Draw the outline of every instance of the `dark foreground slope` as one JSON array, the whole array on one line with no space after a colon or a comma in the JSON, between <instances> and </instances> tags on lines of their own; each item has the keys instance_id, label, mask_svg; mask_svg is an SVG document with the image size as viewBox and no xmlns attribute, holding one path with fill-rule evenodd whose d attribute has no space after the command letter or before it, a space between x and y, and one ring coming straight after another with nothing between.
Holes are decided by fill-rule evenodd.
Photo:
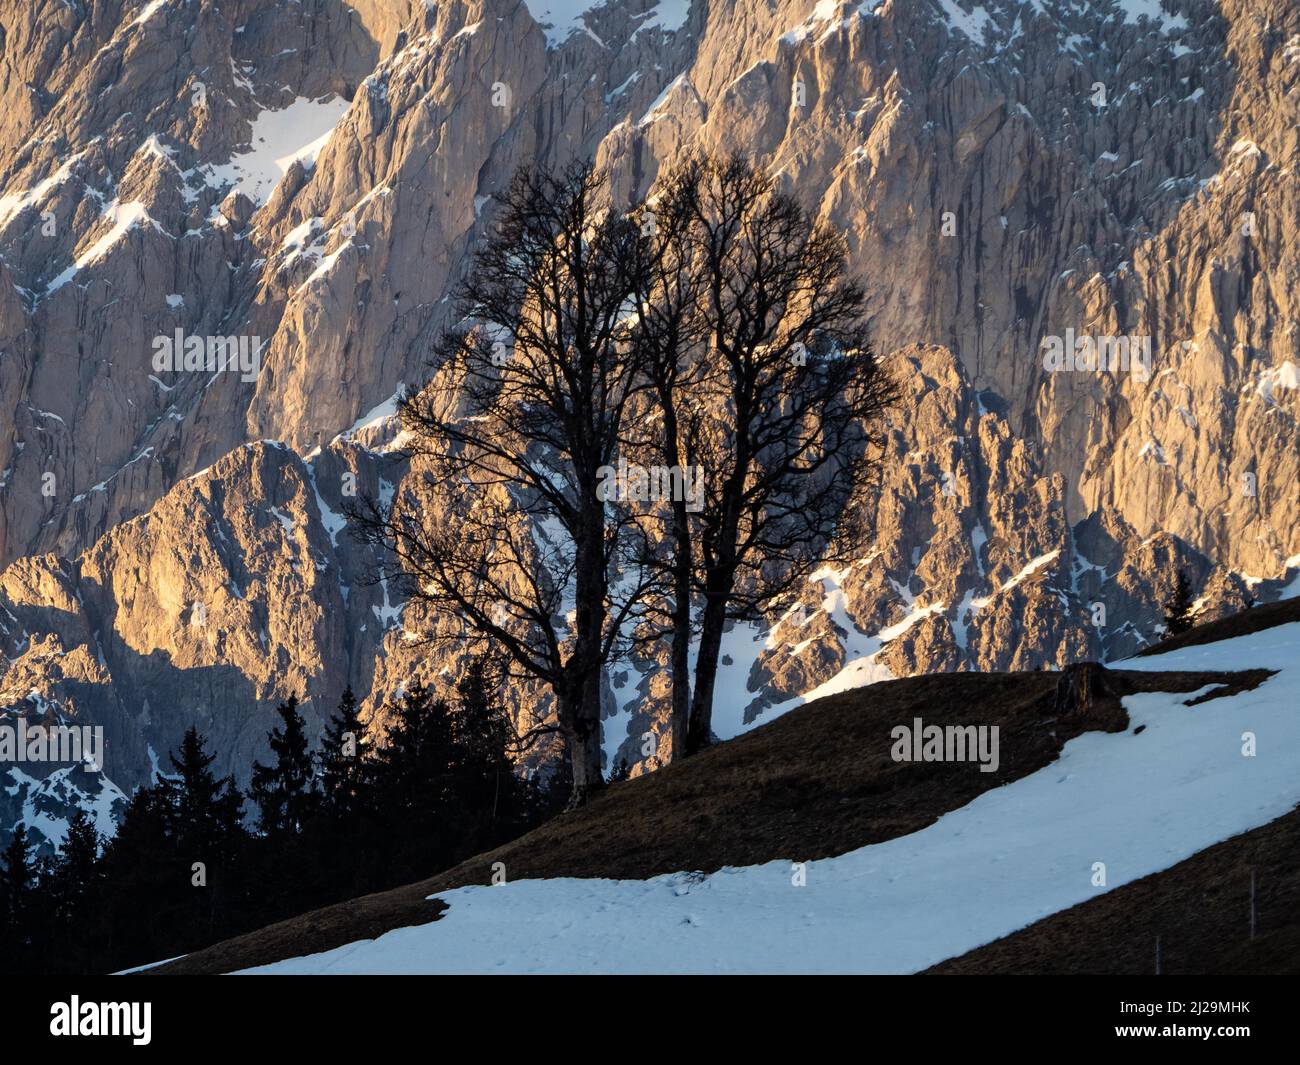
<instances>
[{"instance_id":1,"label":"dark foreground slope","mask_svg":"<svg viewBox=\"0 0 1300 1065\"><path fill-rule=\"evenodd\" d=\"M1156 939L1160 939L1162 973L1300 973L1300 812L1293 812L1271 823L1211 847L1174 866L1049 917L1011 935L932 968L935 973L1153 973L1156 961ZM1194 629L1143 652L1144 657L1239 636L1300 620L1300 599L1290 599L1249 610ZM1251 873L1255 886L1255 937L1251 938Z\"/></svg>"},{"instance_id":2,"label":"dark foreground slope","mask_svg":"<svg viewBox=\"0 0 1300 1065\"><path fill-rule=\"evenodd\" d=\"M1196 646L1247 635L1273 627L1300 621L1300 597L1295 597L1244 610L1195 627L1181 634L1169 637L1140 651L1135 657L1148 657L1157 656L1187 647Z\"/></svg>"},{"instance_id":3,"label":"dark foreground slope","mask_svg":"<svg viewBox=\"0 0 1300 1065\"><path fill-rule=\"evenodd\" d=\"M953 974L1154 974L1159 937L1160 971L1165 974L1300 974L1300 812L1293 812L1269 824L1213 846L1164 871L1116 889L971 952L935 966L927 972ZM1255 938L1251 938L1251 874L1255 881Z\"/></svg>"},{"instance_id":4,"label":"dark foreground slope","mask_svg":"<svg viewBox=\"0 0 1300 1065\"><path fill-rule=\"evenodd\" d=\"M642 878L682 870L714 871L724 866L824 858L916 831L983 792L1033 772L1055 759L1065 741L1087 730L1117 731L1127 727L1127 716L1116 699L1099 700L1084 712L1056 713L1058 673L947 674L897 680L831 696L792 711L766 725L682 763L612 787L584 809L557 818L520 839L418 883L323 908L216 945L149 971L156 973L223 973L324 950L437 918L444 905L426 897L458 886L489 883L494 863L503 863L509 880L554 877ZM1001 731L999 771L983 774L976 763L902 763L891 760L891 729L919 717L928 725L998 725ZM1192 691L1216 680L1241 686L1241 674L1115 672L1109 677L1118 694L1147 690Z\"/></svg>"}]
</instances>

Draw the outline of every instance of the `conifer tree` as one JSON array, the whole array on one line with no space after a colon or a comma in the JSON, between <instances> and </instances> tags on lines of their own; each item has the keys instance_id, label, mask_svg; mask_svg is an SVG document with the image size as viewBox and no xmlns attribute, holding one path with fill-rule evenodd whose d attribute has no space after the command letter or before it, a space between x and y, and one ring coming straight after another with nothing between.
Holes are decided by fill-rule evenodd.
<instances>
[{"instance_id":1,"label":"conifer tree","mask_svg":"<svg viewBox=\"0 0 1300 1065\"><path fill-rule=\"evenodd\" d=\"M483 813L488 823L514 810L514 771L507 752L514 737L512 724L488 681L486 668L482 658L473 658L457 686L457 711L452 720L456 752L459 798L464 808Z\"/></svg>"},{"instance_id":2,"label":"conifer tree","mask_svg":"<svg viewBox=\"0 0 1300 1065\"><path fill-rule=\"evenodd\" d=\"M84 809L77 809L69 820L68 831L54 866L54 881L60 905L70 911L78 910L94 892L99 878L100 837L93 823Z\"/></svg>"},{"instance_id":3,"label":"conifer tree","mask_svg":"<svg viewBox=\"0 0 1300 1065\"><path fill-rule=\"evenodd\" d=\"M114 880L131 867L156 864L167 848L174 812L173 787L165 777L153 784L138 788L132 795L115 834L107 841L104 850L104 860L107 866L122 866L107 871Z\"/></svg>"},{"instance_id":4,"label":"conifer tree","mask_svg":"<svg viewBox=\"0 0 1300 1065\"><path fill-rule=\"evenodd\" d=\"M151 784L135 790L114 836L105 843L102 865L105 884L101 920L106 932L104 969L110 971L177 954L178 930L190 922L193 890L189 880L190 864L181 862L173 836L176 821L177 785L161 775Z\"/></svg>"},{"instance_id":5,"label":"conifer tree","mask_svg":"<svg viewBox=\"0 0 1300 1065\"><path fill-rule=\"evenodd\" d=\"M243 863L246 859L248 837L242 826L243 798L230 777L218 779L210 768L216 757L206 751L203 738L192 725L183 736L179 754L170 756L178 777L166 787L172 802L172 842L175 861L167 888L177 883L183 893L178 917L177 946L187 950L220 937L221 930L234 926L245 903L246 879Z\"/></svg>"},{"instance_id":6,"label":"conifer tree","mask_svg":"<svg viewBox=\"0 0 1300 1065\"><path fill-rule=\"evenodd\" d=\"M69 820L67 834L47 876L42 878L41 889L51 918L48 930L49 945L47 964L52 971L83 972L92 971L102 948L104 927L96 908L102 901L101 895L103 872L99 853L101 840L95 826L84 809L77 809Z\"/></svg>"},{"instance_id":7,"label":"conifer tree","mask_svg":"<svg viewBox=\"0 0 1300 1065\"><path fill-rule=\"evenodd\" d=\"M377 751L372 764L374 809L381 822L378 834L381 847L387 852L389 876L426 875L446 865L457 833L454 820L459 813L455 801L451 712L445 701L438 699L418 682L389 708L389 725L384 744Z\"/></svg>"},{"instance_id":8,"label":"conifer tree","mask_svg":"<svg viewBox=\"0 0 1300 1065\"><path fill-rule=\"evenodd\" d=\"M8 845L0 855L0 972L24 973L33 962L34 887L36 876L36 867L25 826L19 822Z\"/></svg>"},{"instance_id":9,"label":"conifer tree","mask_svg":"<svg viewBox=\"0 0 1300 1065\"><path fill-rule=\"evenodd\" d=\"M276 708L282 723L271 730L268 741L277 761L269 766L254 762L250 793L260 812L262 830L272 834L299 833L315 809L318 801L313 760L309 750L304 721L298 710L298 699L293 696Z\"/></svg>"},{"instance_id":10,"label":"conifer tree","mask_svg":"<svg viewBox=\"0 0 1300 1065\"><path fill-rule=\"evenodd\" d=\"M414 814L420 814L439 809L449 795L453 750L452 716L445 701L433 698L432 692L417 682L393 708L385 743L375 760L383 785L399 806Z\"/></svg>"},{"instance_id":11,"label":"conifer tree","mask_svg":"<svg viewBox=\"0 0 1300 1065\"><path fill-rule=\"evenodd\" d=\"M1181 569L1177 572L1175 588L1170 598L1165 603L1166 634L1170 636L1177 635L1187 631L1193 627L1193 596L1191 586L1185 572Z\"/></svg>"},{"instance_id":12,"label":"conifer tree","mask_svg":"<svg viewBox=\"0 0 1300 1065\"><path fill-rule=\"evenodd\" d=\"M344 818L354 815L359 809L366 767L364 761L368 746L355 695L350 686L342 693L336 714L327 727L323 740L319 760L323 806L330 816Z\"/></svg>"},{"instance_id":13,"label":"conifer tree","mask_svg":"<svg viewBox=\"0 0 1300 1065\"><path fill-rule=\"evenodd\" d=\"M179 753L169 757L178 774L174 785L174 839L182 852L205 853L215 857L225 854L242 833L241 821L243 801L231 778L217 779L210 769L216 757L206 751L206 742L193 725L184 734Z\"/></svg>"},{"instance_id":14,"label":"conifer tree","mask_svg":"<svg viewBox=\"0 0 1300 1065\"><path fill-rule=\"evenodd\" d=\"M549 793L516 777L509 752L514 730L482 663L472 662L459 685L455 708L418 684L386 708L389 726L383 747L367 752L355 698L346 691L324 737L318 816L307 817L303 831L274 832L252 839L241 825L242 797L229 778L217 778L202 734L190 727L170 759L176 773L135 791L114 837L101 842L88 815L74 815L58 859L41 866L21 826L0 859L0 970L26 973L110 971L186 952L319 906L431 874L517 835L568 797L568 780ZM296 770L287 780L315 780L302 771L305 742L293 703L281 707L283 726L273 731L273 751ZM298 793L278 788L277 766L262 767L258 797L262 812L293 809L271 797ZM287 813L281 828L295 824Z\"/></svg>"},{"instance_id":15,"label":"conifer tree","mask_svg":"<svg viewBox=\"0 0 1300 1065\"><path fill-rule=\"evenodd\" d=\"M0 856L0 898L5 906L3 916L7 923L16 925L26 912L30 903L35 880L35 861L24 823L18 822L9 843Z\"/></svg>"}]
</instances>

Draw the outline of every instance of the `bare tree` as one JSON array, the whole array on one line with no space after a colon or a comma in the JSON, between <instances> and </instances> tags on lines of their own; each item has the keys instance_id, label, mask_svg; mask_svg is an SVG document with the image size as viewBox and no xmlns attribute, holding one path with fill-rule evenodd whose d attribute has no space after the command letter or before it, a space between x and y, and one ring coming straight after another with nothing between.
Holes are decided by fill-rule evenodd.
<instances>
[{"instance_id":1,"label":"bare tree","mask_svg":"<svg viewBox=\"0 0 1300 1065\"><path fill-rule=\"evenodd\" d=\"M641 399L646 417L629 419L626 446L635 457L645 455L671 469L695 468L702 423L710 416L700 382L710 368L697 357L705 336L706 318L698 312L705 293L691 237L693 184L699 172L691 167L672 173L634 214L643 236L642 261L636 273L636 324L631 345L637 369L648 385ZM649 627L649 639L669 638L671 757L684 757L690 701L690 653L693 631L694 550L691 504L680 491L649 510L645 516L661 524L641 541L645 565L662 573L667 606L651 614L655 623Z\"/></svg>"},{"instance_id":2,"label":"bare tree","mask_svg":"<svg viewBox=\"0 0 1300 1065\"><path fill-rule=\"evenodd\" d=\"M815 565L861 548L850 505L872 473L873 426L893 391L866 339L863 289L846 276L845 242L741 159L691 161L662 182L653 200L628 216L600 207L602 180L584 165L556 180L520 172L503 200L499 224L476 255L460 294L464 321L440 341L435 380L400 406L413 469L388 504L370 501L355 515L362 533L397 553L410 594L458 621L442 634L449 639L488 641L503 651L508 675L541 680L554 694L556 725L571 753L575 805L601 784L600 697L604 666L625 652L638 627L670 637L674 755L707 746L722 636L728 619L754 618L801 586ZM627 499L607 492L610 471L627 455L649 455L668 468L699 467L705 475L700 495ZM700 634L692 690L689 652L694 631Z\"/></svg>"},{"instance_id":3,"label":"bare tree","mask_svg":"<svg viewBox=\"0 0 1300 1065\"><path fill-rule=\"evenodd\" d=\"M827 225L813 220L792 197L779 193L767 176L739 157L689 161L667 184L669 206L684 217L664 230L683 249L665 258L692 277L680 285L692 294L697 322L683 333L698 350L685 358L695 366L689 387L692 409L708 411L687 424L688 449L705 470L704 506L691 516L692 534L676 542L695 553L690 565L699 605L699 642L687 732L687 751L698 751L712 741L712 706L723 632L728 619L754 618L801 586L815 566L859 551L862 531L852 506L873 473L874 426L895 392L868 342L863 287L847 275L845 241Z\"/></svg>"},{"instance_id":4,"label":"bare tree","mask_svg":"<svg viewBox=\"0 0 1300 1065\"><path fill-rule=\"evenodd\" d=\"M488 642L504 656L508 676L537 678L552 691L557 727L567 746L573 769L572 806L582 803L603 783L600 710L603 665L623 651L625 627L634 621L657 574L636 564L629 542L639 534L635 519L600 490L615 459L629 405L643 384L626 356L642 237L632 221L599 205L604 182L589 166L574 166L558 179L520 171L500 203L499 224L478 250L459 294L463 323L440 339L434 381L401 404L400 413L413 466L389 504L369 499L354 515L362 536L391 547L401 564L408 594L459 620L445 638Z\"/></svg>"}]
</instances>

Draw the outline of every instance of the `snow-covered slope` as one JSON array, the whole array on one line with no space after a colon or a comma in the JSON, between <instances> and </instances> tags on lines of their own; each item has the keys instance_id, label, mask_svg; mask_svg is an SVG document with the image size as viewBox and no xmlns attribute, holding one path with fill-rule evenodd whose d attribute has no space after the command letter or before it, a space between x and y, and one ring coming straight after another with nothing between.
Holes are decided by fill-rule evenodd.
<instances>
[{"instance_id":1,"label":"snow-covered slope","mask_svg":"<svg viewBox=\"0 0 1300 1065\"><path fill-rule=\"evenodd\" d=\"M248 971L286 973L571 972L915 972L1114 888L1171 866L1200 850L1287 813L1300 801L1300 624L1292 624L1125 664L1139 670L1232 670L1247 665L1279 671L1255 690L1189 707L1190 694L1156 693L1125 697L1131 728L1119 734L1090 732L1068 743L1056 763L1006 786L992 790L919 832L800 867L779 861L702 876L685 872L642 881L557 879L463 888L439 895L450 906L439 921ZM1256 753L1243 753L1248 732Z\"/></svg>"}]
</instances>

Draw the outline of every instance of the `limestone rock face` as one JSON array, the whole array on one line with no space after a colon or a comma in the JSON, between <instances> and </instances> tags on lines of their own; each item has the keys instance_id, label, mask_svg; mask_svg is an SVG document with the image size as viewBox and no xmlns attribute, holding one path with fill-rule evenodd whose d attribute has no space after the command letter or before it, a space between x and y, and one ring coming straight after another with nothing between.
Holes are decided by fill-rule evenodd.
<instances>
[{"instance_id":1,"label":"limestone rock face","mask_svg":"<svg viewBox=\"0 0 1300 1065\"><path fill-rule=\"evenodd\" d=\"M379 719L384 698L415 678L451 684L465 652L443 638L448 623L404 603L390 565L348 537L342 513L356 494L384 495L404 477L390 397L429 378L429 349L453 312L448 296L514 168L592 157L608 168L615 201L641 196L687 150L742 151L766 165L806 206L844 233L869 295L874 334L902 388L868 510L875 543L863 558L824 572L778 615L739 623L727 636L717 715L733 731L836 687L929 670L1032 669L1129 654L1156 637L1176 568L1189 572L1206 617L1296 590L1300 558L1300 9L1268 0L982 0L638 0L582 6L533 0L226 0L0 0L0 567L0 717L86 722L106 729L103 771L29 766L0 779L0 834L21 816L57 843L60 803L84 800L110 819L114 798L145 780L191 722L211 735L222 771L245 775L278 699L303 694L314 727L349 682ZM665 655L655 650L611 669L605 711L605 751L642 771L667 757ZM519 716L548 712L544 693L522 686L509 695Z\"/></svg>"}]
</instances>

